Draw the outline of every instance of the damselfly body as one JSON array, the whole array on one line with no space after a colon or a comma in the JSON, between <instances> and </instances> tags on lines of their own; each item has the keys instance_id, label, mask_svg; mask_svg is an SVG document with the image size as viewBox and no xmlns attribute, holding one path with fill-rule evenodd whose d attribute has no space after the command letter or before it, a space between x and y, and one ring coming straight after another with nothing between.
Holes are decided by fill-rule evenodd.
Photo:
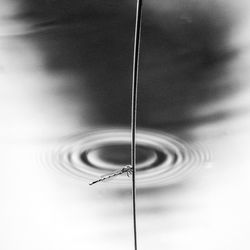
<instances>
[{"instance_id":1,"label":"damselfly body","mask_svg":"<svg viewBox=\"0 0 250 250\"><path fill-rule=\"evenodd\" d=\"M120 170L112 172L113 173L106 174L97 180L90 183L88 184L91 185L96 184L96 183L104 181L111 178L115 177L124 173L127 173L128 178L132 173L133 171L131 166L128 165L124 167Z\"/></svg>"}]
</instances>

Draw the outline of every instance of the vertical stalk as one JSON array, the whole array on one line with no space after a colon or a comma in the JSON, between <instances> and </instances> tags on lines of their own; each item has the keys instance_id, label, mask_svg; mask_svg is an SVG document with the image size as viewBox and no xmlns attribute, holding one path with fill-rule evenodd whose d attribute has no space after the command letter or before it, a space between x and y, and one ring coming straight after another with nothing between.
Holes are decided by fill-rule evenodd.
<instances>
[{"instance_id":1,"label":"vertical stalk","mask_svg":"<svg viewBox=\"0 0 250 250\"><path fill-rule=\"evenodd\" d=\"M132 177L132 189L133 211L133 221L134 243L134 249L137 250L137 231L136 208L136 154L136 130L137 108L137 99L138 93L137 95L138 87L138 73L139 65L140 43L141 33L142 11L142 0L137 0L136 18L135 27L134 44L133 65L132 88L132 92L131 115L131 165L133 170Z\"/></svg>"}]
</instances>

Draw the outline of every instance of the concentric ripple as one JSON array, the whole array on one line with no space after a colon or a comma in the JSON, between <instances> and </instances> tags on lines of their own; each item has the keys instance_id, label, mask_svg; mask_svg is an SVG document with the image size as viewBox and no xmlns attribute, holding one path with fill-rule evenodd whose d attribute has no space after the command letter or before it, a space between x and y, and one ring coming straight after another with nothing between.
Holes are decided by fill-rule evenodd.
<instances>
[{"instance_id":1,"label":"concentric ripple","mask_svg":"<svg viewBox=\"0 0 250 250\"><path fill-rule=\"evenodd\" d=\"M61 144L57 146L47 156L47 164L71 176L86 182L91 182L106 174L119 170L125 166L130 164L130 145L131 135L129 129L102 129L75 136L66 140ZM168 134L149 130L137 130L136 140L137 140L137 167L136 177L137 185L145 185L170 184L178 181L205 163L209 162L209 156L208 152L201 148L187 143L178 138ZM124 174L114 178L111 183L127 184L131 184L131 179Z\"/></svg>"}]
</instances>

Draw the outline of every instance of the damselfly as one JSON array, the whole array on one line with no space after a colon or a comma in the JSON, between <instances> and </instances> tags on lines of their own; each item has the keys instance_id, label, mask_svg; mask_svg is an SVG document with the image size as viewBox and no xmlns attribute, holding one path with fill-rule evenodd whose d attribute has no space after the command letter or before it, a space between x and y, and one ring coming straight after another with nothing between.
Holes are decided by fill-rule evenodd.
<instances>
[{"instance_id":1,"label":"damselfly","mask_svg":"<svg viewBox=\"0 0 250 250\"><path fill-rule=\"evenodd\" d=\"M124 173L127 173L128 178L131 174L132 174L133 170L131 166L129 165L126 166L121 169L122 170L115 171L111 173L107 174L103 176L97 180L90 183L88 184L90 185L97 184L95 183L101 182L110 178L120 175Z\"/></svg>"}]
</instances>

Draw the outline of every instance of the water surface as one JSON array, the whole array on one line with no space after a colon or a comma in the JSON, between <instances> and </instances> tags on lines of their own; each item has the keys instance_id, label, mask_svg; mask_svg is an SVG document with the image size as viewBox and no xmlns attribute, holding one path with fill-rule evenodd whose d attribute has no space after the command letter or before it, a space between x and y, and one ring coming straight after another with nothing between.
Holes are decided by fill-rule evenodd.
<instances>
[{"instance_id":1,"label":"water surface","mask_svg":"<svg viewBox=\"0 0 250 250\"><path fill-rule=\"evenodd\" d=\"M131 179L125 175L118 177L112 181L89 186L88 183L102 175L128 164L129 150L130 101L133 37L135 2L128 1L72 1L35 1L24 0L20 1L1 1L0 24L0 49L1 53L0 76L1 103L0 146L2 153L0 192L3 204L0 210L1 223L0 230L2 235L0 244L5 250L28 249L133 249L131 189L130 184ZM173 3L159 0L155 1L145 1L142 38L138 112L138 187L137 192L139 249L225 249L248 248L249 208L249 159L248 155L250 126L248 109L249 105L249 14L250 6L245 2L230 3L222 1L184 2Z\"/></svg>"}]
</instances>

